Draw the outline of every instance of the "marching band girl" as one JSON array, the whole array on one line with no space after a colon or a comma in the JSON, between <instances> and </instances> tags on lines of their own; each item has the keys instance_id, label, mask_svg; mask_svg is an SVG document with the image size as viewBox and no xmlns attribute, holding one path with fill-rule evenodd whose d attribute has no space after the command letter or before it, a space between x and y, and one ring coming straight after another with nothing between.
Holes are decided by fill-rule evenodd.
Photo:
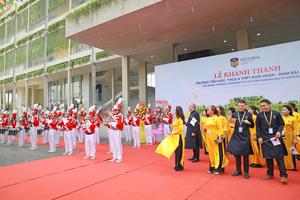
<instances>
[{"instance_id":1,"label":"marching band girl","mask_svg":"<svg viewBox=\"0 0 300 200\"><path fill-rule=\"evenodd\" d=\"M95 106L91 106L89 109L88 116L87 116L84 128L85 136L85 151L86 157L85 155L84 159L88 159L88 158L92 159L92 160L96 158L95 133L95 121L94 116L95 118L95 111L94 113Z\"/></svg>"},{"instance_id":2,"label":"marching band girl","mask_svg":"<svg viewBox=\"0 0 300 200\"><path fill-rule=\"evenodd\" d=\"M18 143L19 145L17 146L22 147L24 145L25 135L28 132L29 128L28 115L26 111L25 110L22 112L22 116L20 120L20 125L19 138Z\"/></svg>"},{"instance_id":3,"label":"marching band girl","mask_svg":"<svg viewBox=\"0 0 300 200\"><path fill-rule=\"evenodd\" d=\"M8 138L7 145L9 145L13 143L18 132L17 127L17 118L16 120L17 115L17 111L15 110L14 110L11 115L11 118L9 123Z\"/></svg>"},{"instance_id":4,"label":"marching band girl","mask_svg":"<svg viewBox=\"0 0 300 200\"><path fill-rule=\"evenodd\" d=\"M132 124L130 125L132 125L133 135L133 142L134 140L133 148L140 148L140 127L139 129L140 123L140 116L137 114L139 113L138 106L134 111L134 116L132 120Z\"/></svg>"}]
</instances>

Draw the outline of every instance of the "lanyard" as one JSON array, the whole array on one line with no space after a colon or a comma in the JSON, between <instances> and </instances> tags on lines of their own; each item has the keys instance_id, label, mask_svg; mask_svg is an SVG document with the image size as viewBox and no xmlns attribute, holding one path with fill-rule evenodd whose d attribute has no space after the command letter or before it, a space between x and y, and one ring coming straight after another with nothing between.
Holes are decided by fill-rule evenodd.
<instances>
[{"instance_id":1,"label":"lanyard","mask_svg":"<svg viewBox=\"0 0 300 200\"><path fill-rule=\"evenodd\" d=\"M272 121L272 109L270 115L270 120L267 119L265 112L264 113L265 121L266 119L267 123L269 126L270 128Z\"/></svg>"},{"instance_id":2,"label":"lanyard","mask_svg":"<svg viewBox=\"0 0 300 200\"><path fill-rule=\"evenodd\" d=\"M239 124L240 128L242 124L246 113L245 111L242 117L242 119L240 119L240 116L238 111L238 116Z\"/></svg>"}]
</instances>

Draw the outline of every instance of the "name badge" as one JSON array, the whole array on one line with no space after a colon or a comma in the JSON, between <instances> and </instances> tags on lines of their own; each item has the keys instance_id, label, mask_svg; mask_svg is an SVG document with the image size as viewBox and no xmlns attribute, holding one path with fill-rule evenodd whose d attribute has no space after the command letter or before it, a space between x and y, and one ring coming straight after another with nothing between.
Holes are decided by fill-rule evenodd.
<instances>
[{"instance_id":1,"label":"name badge","mask_svg":"<svg viewBox=\"0 0 300 200\"><path fill-rule=\"evenodd\" d=\"M282 134L281 134L284 139L285 137L285 133L286 132L282 131Z\"/></svg>"},{"instance_id":2,"label":"name badge","mask_svg":"<svg viewBox=\"0 0 300 200\"><path fill-rule=\"evenodd\" d=\"M269 128L269 134L273 134L273 128Z\"/></svg>"},{"instance_id":3,"label":"name badge","mask_svg":"<svg viewBox=\"0 0 300 200\"><path fill-rule=\"evenodd\" d=\"M242 133L243 131L243 127L239 127L239 133Z\"/></svg>"},{"instance_id":4,"label":"name badge","mask_svg":"<svg viewBox=\"0 0 300 200\"><path fill-rule=\"evenodd\" d=\"M209 135L210 134L210 130L207 130L207 134Z\"/></svg>"}]
</instances>

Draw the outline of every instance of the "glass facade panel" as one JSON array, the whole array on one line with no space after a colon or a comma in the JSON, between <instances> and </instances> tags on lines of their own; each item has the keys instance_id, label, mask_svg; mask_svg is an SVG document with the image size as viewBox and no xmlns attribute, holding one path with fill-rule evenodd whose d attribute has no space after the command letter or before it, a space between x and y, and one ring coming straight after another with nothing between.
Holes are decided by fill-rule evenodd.
<instances>
[{"instance_id":1,"label":"glass facade panel","mask_svg":"<svg viewBox=\"0 0 300 200\"><path fill-rule=\"evenodd\" d=\"M80 101L82 98L82 76L75 76L77 77L73 77L72 86L72 90L73 98L75 98L75 100Z\"/></svg>"},{"instance_id":2,"label":"glass facade panel","mask_svg":"<svg viewBox=\"0 0 300 200\"><path fill-rule=\"evenodd\" d=\"M77 7L82 4L90 0L72 0L72 9Z\"/></svg>"},{"instance_id":3,"label":"glass facade panel","mask_svg":"<svg viewBox=\"0 0 300 200\"><path fill-rule=\"evenodd\" d=\"M27 32L28 18L28 10L26 9L22 11L22 12L18 14L17 21L17 31L18 35L21 35Z\"/></svg>"},{"instance_id":4,"label":"glass facade panel","mask_svg":"<svg viewBox=\"0 0 300 200\"><path fill-rule=\"evenodd\" d=\"M89 50L91 48L87 45L78 43L79 42L71 41L71 55L72 55L82 52Z\"/></svg>"},{"instance_id":5,"label":"glass facade panel","mask_svg":"<svg viewBox=\"0 0 300 200\"><path fill-rule=\"evenodd\" d=\"M48 14L49 20L51 20L56 18L60 16L61 16L69 11L69 0L48 0L49 2L48 7L49 9Z\"/></svg>"},{"instance_id":6,"label":"glass facade panel","mask_svg":"<svg viewBox=\"0 0 300 200\"><path fill-rule=\"evenodd\" d=\"M9 43L13 41L15 32L15 21L14 17L11 17L6 23L7 28L7 32L6 43Z\"/></svg>"},{"instance_id":7,"label":"glass facade panel","mask_svg":"<svg viewBox=\"0 0 300 200\"><path fill-rule=\"evenodd\" d=\"M16 67L20 70L16 70L19 71L23 69L25 69L26 63L26 45L24 45L17 48L17 54Z\"/></svg>"},{"instance_id":8,"label":"glass facade panel","mask_svg":"<svg viewBox=\"0 0 300 200\"><path fill-rule=\"evenodd\" d=\"M63 27L58 30L53 32L48 35L48 38L47 43L48 41L47 50L47 58L48 62L58 59L63 58L68 56L68 40L69 39L65 38L65 28Z\"/></svg>"},{"instance_id":9,"label":"glass facade panel","mask_svg":"<svg viewBox=\"0 0 300 200\"><path fill-rule=\"evenodd\" d=\"M1 23L3 24L0 24L0 46L4 45L5 43L5 23Z\"/></svg>"},{"instance_id":10,"label":"glass facade panel","mask_svg":"<svg viewBox=\"0 0 300 200\"><path fill-rule=\"evenodd\" d=\"M4 74L4 55L2 55L4 54L0 55L0 76Z\"/></svg>"},{"instance_id":11,"label":"glass facade panel","mask_svg":"<svg viewBox=\"0 0 300 200\"><path fill-rule=\"evenodd\" d=\"M33 30L38 27L44 24L46 16L46 0L41 0L35 3L31 6L30 5L30 10L29 23L30 31Z\"/></svg>"},{"instance_id":12,"label":"glass facade panel","mask_svg":"<svg viewBox=\"0 0 300 200\"><path fill-rule=\"evenodd\" d=\"M29 69L31 67L37 66L43 63L44 61L45 42L45 38L43 37L40 38L30 42L29 44L28 57L28 65Z\"/></svg>"},{"instance_id":13,"label":"glass facade panel","mask_svg":"<svg viewBox=\"0 0 300 200\"><path fill-rule=\"evenodd\" d=\"M14 59L14 50L10 50L12 51L6 52L6 59L5 70L5 74L8 75L12 75L13 71Z\"/></svg>"}]
</instances>

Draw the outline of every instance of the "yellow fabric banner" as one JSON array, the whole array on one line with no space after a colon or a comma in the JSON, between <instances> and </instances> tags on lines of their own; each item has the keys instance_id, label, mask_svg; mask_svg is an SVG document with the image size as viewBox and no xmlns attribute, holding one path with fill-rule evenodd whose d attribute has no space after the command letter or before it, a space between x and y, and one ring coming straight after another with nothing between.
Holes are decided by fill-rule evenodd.
<instances>
[{"instance_id":1,"label":"yellow fabric banner","mask_svg":"<svg viewBox=\"0 0 300 200\"><path fill-rule=\"evenodd\" d=\"M167 136L158 146L156 150L156 153L160 154L170 159L170 158L178 146L179 144L179 139L180 135L178 134L173 134L175 135L170 134L172 135Z\"/></svg>"},{"instance_id":2,"label":"yellow fabric banner","mask_svg":"<svg viewBox=\"0 0 300 200\"><path fill-rule=\"evenodd\" d=\"M145 126L143 121L141 121L140 124L139 129L140 127L140 140L141 144L145 144L146 143L146 139Z\"/></svg>"}]
</instances>

